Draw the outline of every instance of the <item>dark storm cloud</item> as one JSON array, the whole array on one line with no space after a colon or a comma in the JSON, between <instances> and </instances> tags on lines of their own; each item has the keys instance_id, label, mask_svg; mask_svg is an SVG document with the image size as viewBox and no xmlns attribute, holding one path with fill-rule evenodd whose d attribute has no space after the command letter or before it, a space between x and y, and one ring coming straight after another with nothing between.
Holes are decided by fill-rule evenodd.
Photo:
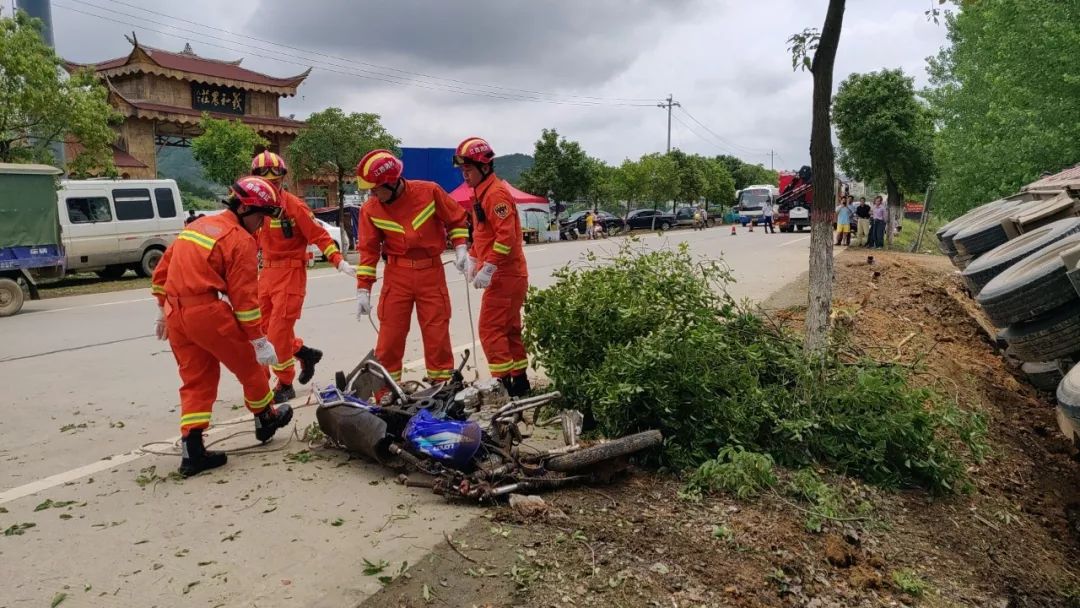
<instances>
[{"instance_id":1,"label":"dark storm cloud","mask_svg":"<svg viewBox=\"0 0 1080 608\"><path fill-rule=\"evenodd\" d=\"M648 50L671 23L692 19L704 3L700 0L594 0L546 2L501 0L458 2L411 0L359 5L343 0L316 3L274 2L264 0L247 25L249 30L263 37L375 63L388 63L395 66L422 66L427 74L484 77L484 81L512 82L519 86L559 87L603 82L625 70L639 54Z\"/></svg>"}]
</instances>

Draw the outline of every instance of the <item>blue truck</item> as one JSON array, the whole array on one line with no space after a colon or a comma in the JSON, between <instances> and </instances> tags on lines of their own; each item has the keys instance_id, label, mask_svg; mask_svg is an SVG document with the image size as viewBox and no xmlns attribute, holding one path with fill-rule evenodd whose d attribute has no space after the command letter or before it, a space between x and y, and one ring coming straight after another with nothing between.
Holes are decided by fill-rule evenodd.
<instances>
[{"instance_id":1,"label":"blue truck","mask_svg":"<svg viewBox=\"0 0 1080 608\"><path fill-rule=\"evenodd\" d=\"M38 280L62 278L64 270L65 259L62 245L57 196L59 169L45 165L0 163L0 317L12 316L21 310L27 294L33 299L40 299L37 284Z\"/></svg>"}]
</instances>

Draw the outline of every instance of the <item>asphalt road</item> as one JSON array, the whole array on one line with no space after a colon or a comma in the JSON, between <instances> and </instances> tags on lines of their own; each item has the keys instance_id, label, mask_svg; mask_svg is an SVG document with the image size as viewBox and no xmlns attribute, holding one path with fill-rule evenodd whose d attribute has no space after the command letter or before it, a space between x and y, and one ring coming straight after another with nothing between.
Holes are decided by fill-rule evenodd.
<instances>
[{"instance_id":1,"label":"asphalt road","mask_svg":"<svg viewBox=\"0 0 1080 608\"><path fill-rule=\"evenodd\" d=\"M156 307L147 291L127 291L28 302L20 315L0 320L0 507L0 527L48 518L21 536L0 538L0 561L15 565L0 593L0 606L47 603L66 584L72 589L71 605L128 605L120 597L141 598L138 603L165 605L180 598L205 605L338 605L361 598L379 587L371 579L348 585L333 579L356 571L362 545L390 560L415 558L474 513L385 482L393 476L373 466L342 460L334 468L283 461L280 454L235 458L220 472L186 481L136 484L134 479L149 465L164 475L178 464L176 457L145 455L137 449L149 441L173 441L178 433L178 375L168 345L153 338ZM658 248L687 242L695 254L725 259L738 281L729 290L735 297L761 301L806 270L809 236L740 231L733 237L726 228L642 236L641 247ZM331 383L335 369L351 369L375 344L373 325L355 319L354 281L331 270L310 272L307 298L298 331L308 344L326 352L314 382ZM552 283L551 271L580 259L588 251L613 251L623 239L542 244L526 247L532 285L542 287ZM472 346L465 281L448 266L453 313L451 337L457 353ZM214 420L219 423L242 417L240 387L224 370ZM415 320L406 355L406 378L423 376L422 350ZM54 510L33 511L46 497L84 503L71 518L58 518ZM231 564L231 575L210 572L212 567L183 556L200 546L213 548L216 564ZM309 572L302 588L293 586L295 563L311 559L321 574ZM282 517L273 530L242 528L247 516ZM221 544L233 527L246 530L243 542ZM244 510L265 496L274 508ZM480 293L470 292L474 320L478 313ZM117 594L112 601L96 600L99 590ZM308 408L297 417L301 426L313 419ZM350 524L327 528L338 514ZM345 562L323 550L347 552ZM249 422L224 430L247 430ZM201 584L185 588L194 576ZM481 354L475 363L486 370ZM294 453L304 445L286 446ZM250 562L264 559L261 569Z\"/></svg>"}]
</instances>

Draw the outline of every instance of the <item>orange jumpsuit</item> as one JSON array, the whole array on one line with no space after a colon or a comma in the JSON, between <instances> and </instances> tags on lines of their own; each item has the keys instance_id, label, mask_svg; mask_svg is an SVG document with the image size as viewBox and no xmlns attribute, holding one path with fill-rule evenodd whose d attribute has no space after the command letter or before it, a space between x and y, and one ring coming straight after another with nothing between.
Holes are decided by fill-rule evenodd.
<instances>
[{"instance_id":1,"label":"orange jumpsuit","mask_svg":"<svg viewBox=\"0 0 1080 608\"><path fill-rule=\"evenodd\" d=\"M259 232L258 243L263 255L263 268L258 281L260 307L263 313L263 329L274 346L279 363L270 367L281 384L291 385L296 374L294 355L304 344L295 334L294 325L301 316L307 281L306 269L308 244L314 243L323 253L331 265L336 266L343 258L330 236L317 222L304 201L283 190L278 194L282 201L283 214L281 219L267 218ZM291 223L292 236L287 238L282 228L285 222Z\"/></svg>"},{"instance_id":2,"label":"orange jumpsuit","mask_svg":"<svg viewBox=\"0 0 1080 608\"><path fill-rule=\"evenodd\" d=\"M378 316L381 324L375 351L376 358L396 379L400 379L406 340L415 303L422 334L428 379L439 381L449 380L455 364L449 335L450 303L441 253L445 250L448 233L454 246L465 244L468 234L465 211L441 187L430 181L405 180L403 192L389 205L372 196L362 205L358 231L360 259L357 269L358 289L371 289L376 280L376 266L382 252L388 255L381 294L378 300Z\"/></svg>"},{"instance_id":3,"label":"orange jumpsuit","mask_svg":"<svg viewBox=\"0 0 1080 608\"><path fill-rule=\"evenodd\" d=\"M164 309L169 341L181 376L181 433L185 438L191 429L208 428L218 388L221 363L230 370L242 384L246 407L254 414L262 412L273 399L266 369L257 362L251 341L263 336L257 290L257 256L256 241L241 225L232 211L196 220L187 226L165 253L152 275L152 292Z\"/></svg>"},{"instance_id":4,"label":"orange jumpsuit","mask_svg":"<svg viewBox=\"0 0 1080 608\"><path fill-rule=\"evenodd\" d=\"M473 241L470 254L477 262L477 269L488 263L496 264L497 268L482 298L478 327L479 337L493 378L524 375L529 363L523 343L521 313L528 287L528 271L523 249L522 229L515 202L502 180L492 173L473 190L483 214L483 219L479 218L475 204L472 211Z\"/></svg>"}]
</instances>

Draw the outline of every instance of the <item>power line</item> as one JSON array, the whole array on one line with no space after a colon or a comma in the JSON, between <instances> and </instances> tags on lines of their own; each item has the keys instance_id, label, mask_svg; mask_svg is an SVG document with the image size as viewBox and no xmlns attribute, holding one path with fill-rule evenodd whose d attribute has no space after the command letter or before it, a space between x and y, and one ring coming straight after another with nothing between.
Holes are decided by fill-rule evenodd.
<instances>
[{"instance_id":1,"label":"power line","mask_svg":"<svg viewBox=\"0 0 1080 608\"><path fill-rule=\"evenodd\" d=\"M762 150L757 150L731 142L720 136L706 125L700 121L686 110L685 108L680 106L680 110L712 136L729 147L735 150L740 150L745 154L763 155L767 153Z\"/></svg>"},{"instance_id":2,"label":"power line","mask_svg":"<svg viewBox=\"0 0 1080 608\"><path fill-rule=\"evenodd\" d=\"M645 107L652 104L640 103L625 103L633 101L652 101L648 98L610 98L555 94L483 84L438 77L321 53L229 31L224 29L154 11L116 0L108 1L200 27L301 52L346 62L351 65L345 65L282 52L278 50L244 43L154 20L80 0L71 0L85 6L194 35L238 45L239 49L195 39L199 43L280 62L312 67L337 73L344 73L326 66L346 70L348 75L390 83L505 100L538 102L560 105ZM61 4L56 5L61 8L111 22L138 27L168 36L182 39L186 37L94 13L87 12ZM354 65L368 66L373 68L462 85L426 82L373 70L359 68ZM510 91L519 91L530 95L470 89L475 86ZM302 64L282 59L281 56L292 57L307 62ZM253 54L246 48L274 54L274 56ZM532 95L580 99L546 99Z\"/></svg>"},{"instance_id":3,"label":"power line","mask_svg":"<svg viewBox=\"0 0 1080 608\"><path fill-rule=\"evenodd\" d=\"M721 153L728 154L738 155L740 153L720 145L714 141L704 136L693 127L681 119L678 115L674 115L673 119L704 142L712 146L715 146Z\"/></svg>"}]
</instances>

